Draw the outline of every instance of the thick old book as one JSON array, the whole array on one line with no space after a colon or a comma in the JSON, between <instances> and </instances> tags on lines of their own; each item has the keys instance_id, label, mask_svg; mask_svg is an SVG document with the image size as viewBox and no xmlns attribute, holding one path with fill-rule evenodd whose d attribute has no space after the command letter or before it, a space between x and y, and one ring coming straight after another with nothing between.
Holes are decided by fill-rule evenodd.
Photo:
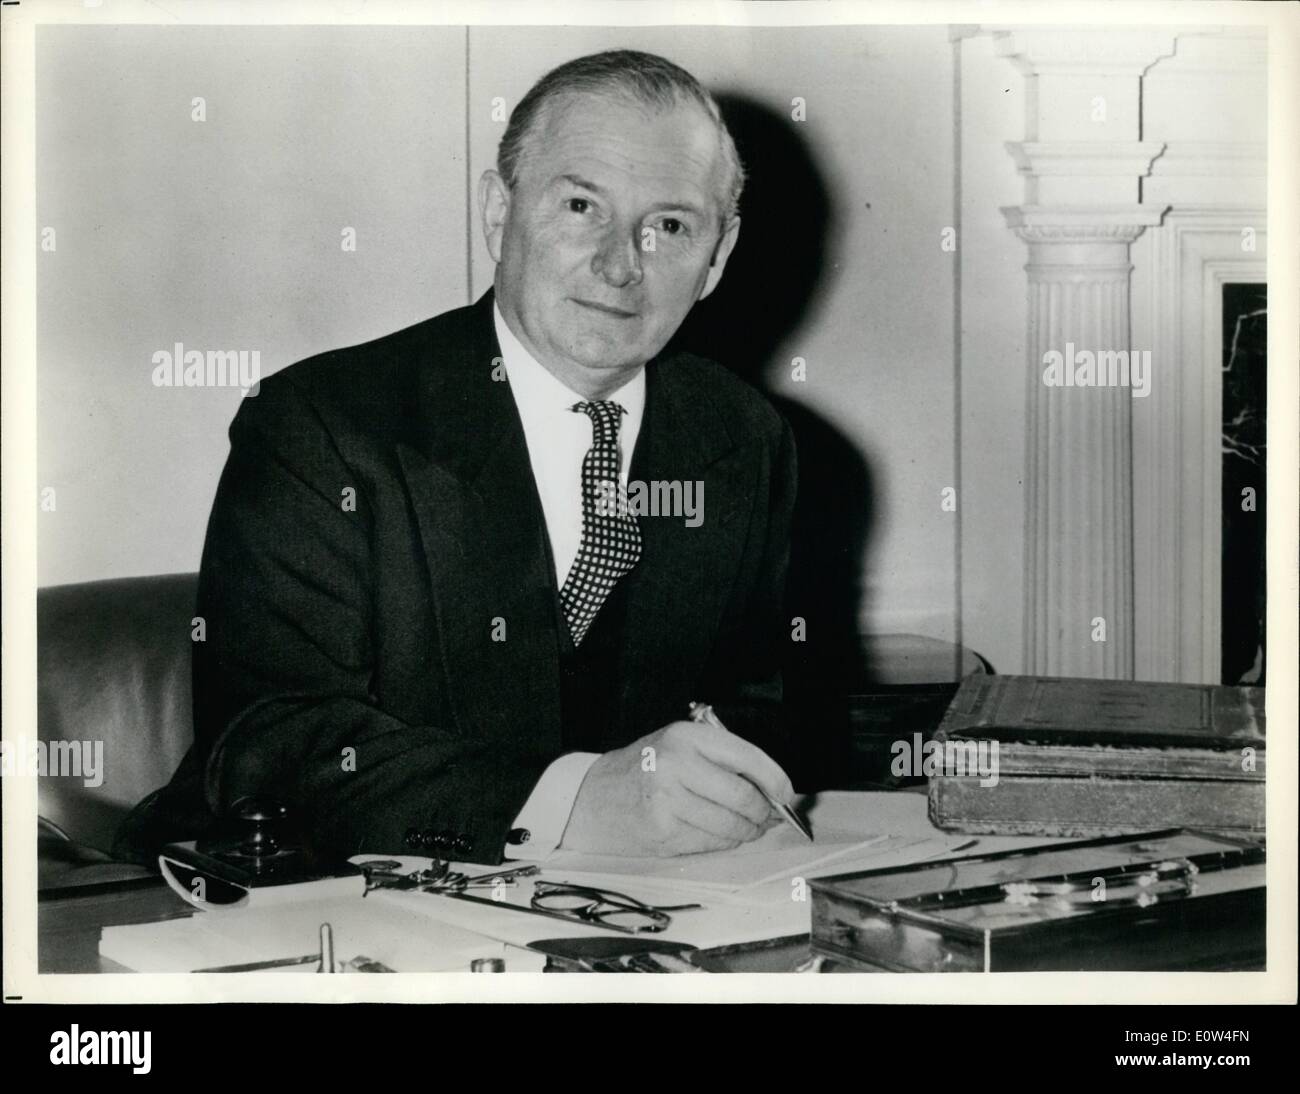
<instances>
[{"instance_id":1,"label":"thick old book","mask_svg":"<svg viewBox=\"0 0 1300 1094\"><path fill-rule=\"evenodd\" d=\"M929 785L930 816L937 826L959 832L1061 836L1119 835L1162 827L1190 827L1240 833L1262 833L1265 819L1265 730L1263 689L1234 687L1020 676L970 676L961 686L928 747L934 752Z\"/></svg>"}]
</instances>

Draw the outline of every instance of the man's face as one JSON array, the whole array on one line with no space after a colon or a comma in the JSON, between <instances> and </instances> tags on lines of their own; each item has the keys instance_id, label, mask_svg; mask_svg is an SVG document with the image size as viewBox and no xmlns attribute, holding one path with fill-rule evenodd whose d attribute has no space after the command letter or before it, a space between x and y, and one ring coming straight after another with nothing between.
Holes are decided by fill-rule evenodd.
<instances>
[{"instance_id":1,"label":"man's face","mask_svg":"<svg viewBox=\"0 0 1300 1094\"><path fill-rule=\"evenodd\" d=\"M497 262L497 300L508 323L538 360L573 388L591 396L613 388L666 344L696 301L713 291L736 239L739 223L721 224L722 197L728 178L715 126L703 110L691 103L658 112L618 96L579 94L553 102L540 119L519 166L515 188L508 191L495 171L486 172L479 189L489 251Z\"/></svg>"}]
</instances>

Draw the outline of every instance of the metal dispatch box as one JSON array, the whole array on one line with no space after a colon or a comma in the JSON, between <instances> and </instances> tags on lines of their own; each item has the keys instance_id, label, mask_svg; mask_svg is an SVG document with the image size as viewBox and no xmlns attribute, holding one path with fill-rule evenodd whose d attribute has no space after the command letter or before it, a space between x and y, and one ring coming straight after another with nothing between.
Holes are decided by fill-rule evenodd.
<instances>
[{"instance_id":1,"label":"metal dispatch box","mask_svg":"<svg viewBox=\"0 0 1300 1094\"><path fill-rule=\"evenodd\" d=\"M1095 839L964 858L935 861L812 880L812 952L870 970L945 972L1116 970L1194 970L1263 968L1265 940L1265 850L1263 842L1183 829L1168 829L1136 835Z\"/></svg>"}]
</instances>

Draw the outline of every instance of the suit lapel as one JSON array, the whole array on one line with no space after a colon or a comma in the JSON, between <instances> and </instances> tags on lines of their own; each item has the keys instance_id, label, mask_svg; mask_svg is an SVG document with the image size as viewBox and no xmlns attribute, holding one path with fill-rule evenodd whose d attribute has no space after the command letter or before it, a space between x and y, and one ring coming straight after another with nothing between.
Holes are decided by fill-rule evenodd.
<instances>
[{"instance_id":1,"label":"suit lapel","mask_svg":"<svg viewBox=\"0 0 1300 1094\"><path fill-rule=\"evenodd\" d=\"M637 567L628 575L626 633L623 662L622 738L628 739L688 714L675 697L678 688L690 688L709 656L729 591L735 582L755 493L756 466L741 439L733 438L729 430L735 426L716 403L701 372L688 360L667 358L648 365L646 410L628 478L642 482L703 483L702 524L688 528L682 515L641 516L643 552Z\"/></svg>"},{"instance_id":2,"label":"suit lapel","mask_svg":"<svg viewBox=\"0 0 1300 1094\"><path fill-rule=\"evenodd\" d=\"M535 742L540 752L554 750L560 743L559 655L544 524L522 428L507 382L493 379L493 363L500 353L493 326L492 292L461 314L463 321L433 352L421 382L418 438L398 449L428 562L443 670L456 722L468 732Z\"/></svg>"}]
</instances>

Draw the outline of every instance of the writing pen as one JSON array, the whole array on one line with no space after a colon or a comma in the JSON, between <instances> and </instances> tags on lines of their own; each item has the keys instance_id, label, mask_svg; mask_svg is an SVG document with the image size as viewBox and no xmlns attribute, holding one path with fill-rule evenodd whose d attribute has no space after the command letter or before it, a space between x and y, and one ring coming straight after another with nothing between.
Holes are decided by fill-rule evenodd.
<instances>
[{"instance_id":1,"label":"writing pen","mask_svg":"<svg viewBox=\"0 0 1300 1094\"><path fill-rule=\"evenodd\" d=\"M760 786L754 784L759 791L785 822L794 828L810 842L814 842L812 832L791 806L774 798ZM726 729L709 704L691 702L690 707L690 718L697 723L708 724L720 729Z\"/></svg>"}]
</instances>

